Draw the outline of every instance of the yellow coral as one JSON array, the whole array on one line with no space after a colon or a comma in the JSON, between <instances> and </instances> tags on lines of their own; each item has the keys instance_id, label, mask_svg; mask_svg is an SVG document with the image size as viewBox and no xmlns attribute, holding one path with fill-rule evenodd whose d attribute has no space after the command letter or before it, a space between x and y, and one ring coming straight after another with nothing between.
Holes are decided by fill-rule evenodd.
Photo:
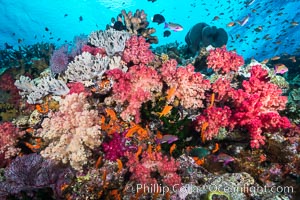
<instances>
[{"instance_id":1,"label":"yellow coral","mask_svg":"<svg viewBox=\"0 0 300 200\"><path fill-rule=\"evenodd\" d=\"M164 63L169 60L169 56L166 54L162 53L160 57L161 57L162 63Z\"/></svg>"}]
</instances>

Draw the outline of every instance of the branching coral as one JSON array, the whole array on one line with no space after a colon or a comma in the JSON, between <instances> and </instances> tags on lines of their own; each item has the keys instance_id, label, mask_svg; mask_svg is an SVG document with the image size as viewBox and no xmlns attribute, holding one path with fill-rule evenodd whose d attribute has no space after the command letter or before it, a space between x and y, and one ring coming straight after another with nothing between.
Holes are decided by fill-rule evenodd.
<instances>
[{"instance_id":1,"label":"branching coral","mask_svg":"<svg viewBox=\"0 0 300 200\"><path fill-rule=\"evenodd\" d=\"M101 145L101 135L97 110L89 110L89 106L86 95L83 93L78 94L74 93L66 96L60 103L60 108L58 112L50 114L49 118L45 119L42 124L42 128L40 131L40 135L49 145L40 153L44 157L60 161L64 163L70 163L71 166L77 170L81 170L83 166L87 164L92 150Z\"/></svg>"},{"instance_id":2,"label":"branching coral","mask_svg":"<svg viewBox=\"0 0 300 200\"><path fill-rule=\"evenodd\" d=\"M113 85L113 94L112 98L119 104L124 105L129 104L121 114L122 119L126 121L130 121L133 116L136 122L140 122L140 113L139 109L141 108L142 103L152 99L156 93L160 92L162 88L162 83L159 75L156 70L151 67L148 67L144 65L135 65L130 68L128 72L124 73L120 69L116 69L107 71L108 77L113 79L115 82Z\"/></svg>"},{"instance_id":3,"label":"branching coral","mask_svg":"<svg viewBox=\"0 0 300 200\"><path fill-rule=\"evenodd\" d=\"M123 52L125 45L126 40L130 37L130 34L124 31L118 31L113 29L109 29L105 31L100 31L92 32L89 37L89 42L96 47L103 48L104 48L107 55L109 56L113 56L114 54Z\"/></svg>"},{"instance_id":4,"label":"branching coral","mask_svg":"<svg viewBox=\"0 0 300 200\"><path fill-rule=\"evenodd\" d=\"M24 98L27 97L27 102L30 104L42 103L42 98L49 94L58 95L66 95L69 91L69 89L64 81L53 78L49 76L44 77L40 79L35 79L31 80L30 78L25 76L21 76L19 80L16 80L15 85L19 90L23 91L18 93Z\"/></svg>"},{"instance_id":5,"label":"branching coral","mask_svg":"<svg viewBox=\"0 0 300 200\"><path fill-rule=\"evenodd\" d=\"M148 28L149 23L147 20L147 14L142 10L137 9L135 13L132 13L130 10L127 14L125 10L122 10L120 15L118 15L117 20L117 21L123 25L123 21L124 18L124 23L127 31L132 34L142 36L147 39L147 42L157 44L158 42L158 38L155 36L150 35L154 33L157 31L153 28ZM122 17L122 15L123 16L123 20ZM113 26L114 28L116 27L114 26Z\"/></svg>"},{"instance_id":6,"label":"branching coral","mask_svg":"<svg viewBox=\"0 0 300 200\"><path fill-rule=\"evenodd\" d=\"M182 106L186 108L190 108L194 109L203 107L203 101L205 98L205 91L210 90L210 84L209 80L204 79L202 74L194 71L194 67L190 64L185 67L181 67L177 68L177 64L176 60L172 59L162 65L161 73L163 79L170 88L175 88L175 96L179 99Z\"/></svg>"},{"instance_id":7,"label":"branching coral","mask_svg":"<svg viewBox=\"0 0 300 200\"><path fill-rule=\"evenodd\" d=\"M96 80L101 80L101 78L103 74L107 69L109 61L109 59L107 56L103 57L100 53L95 56L88 52L83 52L82 54L75 57L74 61L70 62L66 71L65 70L66 78L68 79L75 82L75 81L84 83L85 81Z\"/></svg>"}]
</instances>

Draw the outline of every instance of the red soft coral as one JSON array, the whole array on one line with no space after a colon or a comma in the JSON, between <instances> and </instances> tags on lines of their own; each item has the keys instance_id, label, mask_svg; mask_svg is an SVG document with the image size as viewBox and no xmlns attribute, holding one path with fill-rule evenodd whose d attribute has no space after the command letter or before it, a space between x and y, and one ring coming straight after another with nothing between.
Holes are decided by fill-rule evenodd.
<instances>
[{"instance_id":1,"label":"red soft coral","mask_svg":"<svg viewBox=\"0 0 300 200\"><path fill-rule=\"evenodd\" d=\"M213 50L211 50L208 57L207 58L207 62L208 68L212 68L215 72L227 73L231 71L238 71L238 68L243 65L244 65L244 61L242 56L238 55L234 52L227 51L225 46L222 48L217 48Z\"/></svg>"},{"instance_id":2,"label":"red soft coral","mask_svg":"<svg viewBox=\"0 0 300 200\"><path fill-rule=\"evenodd\" d=\"M221 127L227 127L230 123L231 111L229 107L225 106L224 108L212 107L205 109L203 113L199 116L197 118L195 122L196 130L200 132L204 123L205 123L209 124L202 134L204 134L204 135L207 140L211 140L212 138L217 136Z\"/></svg>"},{"instance_id":3,"label":"red soft coral","mask_svg":"<svg viewBox=\"0 0 300 200\"><path fill-rule=\"evenodd\" d=\"M228 92L230 92L232 89L229 80L224 78L219 78L218 80L213 83L211 87L213 91L216 95L215 101L219 102L219 101L223 100L227 100Z\"/></svg>"},{"instance_id":4,"label":"red soft coral","mask_svg":"<svg viewBox=\"0 0 300 200\"><path fill-rule=\"evenodd\" d=\"M154 55L150 49L149 50L150 44L146 42L145 38L141 36L139 37L135 35L130 38L130 39L126 41L126 45L125 49L123 53L122 59L126 62L128 63L131 62L134 64L147 64L154 59Z\"/></svg>"},{"instance_id":5,"label":"red soft coral","mask_svg":"<svg viewBox=\"0 0 300 200\"><path fill-rule=\"evenodd\" d=\"M179 162L175 161L175 159L171 157L163 156L161 152L154 152L150 154L147 152L143 152L141 160L137 159L134 153L127 152L126 155L128 159L126 166L128 166L129 170L132 174L130 179L139 183L148 185L153 184L160 182L170 187L176 186L180 187L181 183L181 179L177 172L179 166ZM156 177L155 178L151 176L151 173L159 173L160 176ZM161 180L157 179L161 176Z\"/></svg>"},{"instance_id":6,"label":"red soft coral","mask_svg":"<svg viewBox=\"0 0 300 200\"><path fill-rule=\"evenodd\" d=\"M124 103L128 104L121 114L122 119L126 121L130 121L133 116L136 123L140 122L140 112L139 110L144 102L151 100L151 98L155 96L154 94L160 92L162 88L162 84L160 76L154 68L143 65L135 65L130 68L128 72L123 72L119 69L115 69L107 71L106 73L108 77L114 80L113 89L113 97L112 95L113 100L120 104L124 105Z\"/></svg>"},{"instance_id":7,"label":"red soft coral","mask_svg":"<svg viewBox=\"0 0 300 200\"><path fill-rule=\"evenodd\" d=\"M278 112L279 111L284 109L287 102L287 96L282 96L282 92L280 88L274 84L268 82L267 76L268 72L259 65L257 65L252 67L251 72L251 77L247 80L243 81L243 89L236 90L232 90L228 93L233 100L233 104L235 108L232 116L231 123L231 128L237 125L246 127L250 134L251 140L250 144L252 148L257 148L261 145L265 144L264 140L265 140L264 136L260 135L265 131L272 131L281 128L287 128L291 126L289 120L285 117L281 117Z\"/></svg>"}]
</instances>

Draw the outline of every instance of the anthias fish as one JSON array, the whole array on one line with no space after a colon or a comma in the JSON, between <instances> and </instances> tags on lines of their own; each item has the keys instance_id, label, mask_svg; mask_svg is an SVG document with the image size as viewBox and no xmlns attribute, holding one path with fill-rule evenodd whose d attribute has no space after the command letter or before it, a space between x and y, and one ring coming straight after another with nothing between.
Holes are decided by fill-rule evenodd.
<instances>
[{"instance_id":1,"label":"anthias fish","mask_svg":"<svg viewBox=\"0 0 300 200\"><path fill-rule=\"evenodd\" d=\"M165 21L165 25L164 28L169 28L171 30L176 31L174 32L181 31L183 30L183 28L180 24L172 23L173 22L166 23Z\"/></svg>"}]
</instances>

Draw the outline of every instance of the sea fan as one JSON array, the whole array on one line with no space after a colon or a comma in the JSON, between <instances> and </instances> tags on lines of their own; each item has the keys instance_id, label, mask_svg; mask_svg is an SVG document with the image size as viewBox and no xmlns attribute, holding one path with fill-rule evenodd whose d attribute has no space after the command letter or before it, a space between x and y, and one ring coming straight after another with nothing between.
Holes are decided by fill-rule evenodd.
<instances>
[{"instance_id":1,"label":"sea fan","mask_svg":"<svg viewBox=\"0 0 300 200\"><path fill-rule=\"evenodd\" d=\"M72 171L67 168L63 168L57 165L53 162L49 160L45 160L43 157L38 154L34 153L34 154L25 155L21 157L18 157L6 168L4 173L5 177L5 181L0 182L0 199L10 195L18 195L22 192L29 194L33 192L37 192L39 189L52 188L56 200L61 197L61 193L58 189L63 184L69 181L61 178L66 176L64 175L72 175Z\"/></svg>"}]
</instances>

